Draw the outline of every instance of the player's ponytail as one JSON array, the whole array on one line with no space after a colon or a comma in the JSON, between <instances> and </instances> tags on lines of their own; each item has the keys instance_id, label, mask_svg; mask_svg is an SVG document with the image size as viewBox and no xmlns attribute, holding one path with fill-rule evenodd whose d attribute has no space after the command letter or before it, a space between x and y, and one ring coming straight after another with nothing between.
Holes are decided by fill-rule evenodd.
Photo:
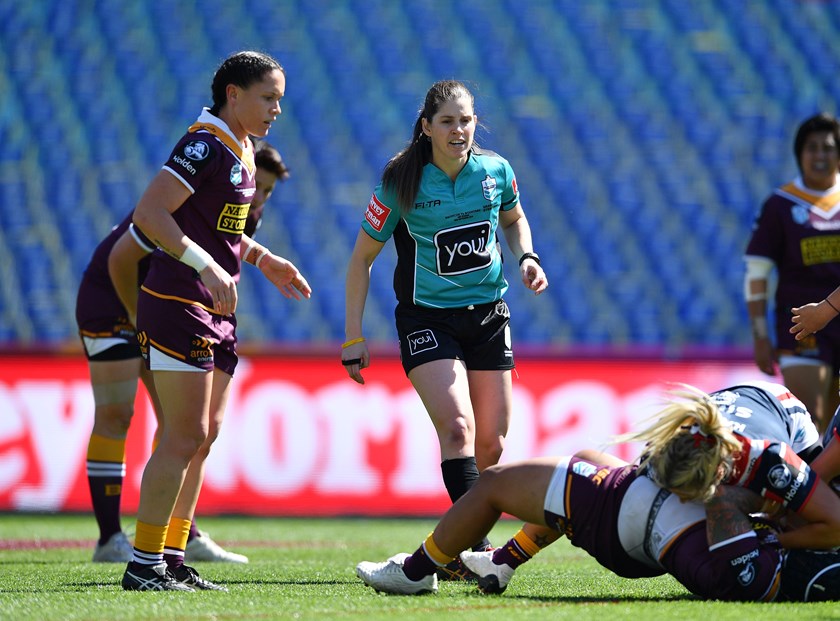
<instances>
[{"instance_id":1,"label":"player's ponytail","mask_svg":"<svg viewBox=\"0 0 840 621\"><path fill-rule=\"evenodd\" d=\"M678 492L682 498L705 500L713 496L717 486L731 471L733 461L742 446L708 394L688 385L682 385L682 389L670 392L672 401L656 415L653 424L639 432L627 434L616 439L620 442L641 441L647 443L640 463L661 487Z\"/></svg>"}]
</instances>

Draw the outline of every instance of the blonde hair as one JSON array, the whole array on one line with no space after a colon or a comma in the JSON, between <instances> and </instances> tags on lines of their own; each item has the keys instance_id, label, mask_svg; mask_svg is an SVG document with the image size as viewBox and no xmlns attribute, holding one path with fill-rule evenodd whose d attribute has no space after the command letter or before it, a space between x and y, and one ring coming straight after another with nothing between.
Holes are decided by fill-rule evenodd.
<instances>
[{"instance_id":1,"label":"blonde hair","mask_svg":"<svg viewBox=\"0 0 840 621\"><path fill-rule=\"evenodd\" d=\"M645 442L646 446L639 463L642 468L647 467L657 484L666 489L678 492L683 499L707 500L713 496L719 482L731 472L733 462L741 449L741 444L709 395L690 385L679 384L680 388L669 391L669 404L650 419L654 422L640 432L626 434L616 438L616 442Z\"/></svg>"}]
</instances>

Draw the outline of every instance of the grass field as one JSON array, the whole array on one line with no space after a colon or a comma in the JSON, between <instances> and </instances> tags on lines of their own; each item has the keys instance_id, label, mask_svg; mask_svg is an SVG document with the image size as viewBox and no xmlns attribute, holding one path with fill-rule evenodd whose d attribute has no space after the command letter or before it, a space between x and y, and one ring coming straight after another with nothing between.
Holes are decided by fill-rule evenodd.
<instances>
[{"instance_id":1,"label":"grass field","mask_svg":"<svg viewBox=\"0 0 840 621\"><path fill-rule=\"evenodd\" d=\"M412 552L434 525L426 520L202 518L199 525L221 543L250 556L249 565L203 564L196 566L206 578L226 584L231 592L163 593L123 592L119 585L124 565L89 563L95 530L92 516L2 514L0 518L0 620L143 620L168 618L220 620L269 619L392 621L455 619L462 621L509 620L650 621L660 619L687 621L840 619L840 604L731 604L696 600L670 577L628 581L611 574L563 539L521 569L503 596L482 596L468 583L442 583L438 594L412 597L381 595L362 585L353 570L359 560L382 560L399 551ZM502 521L490 537L496 544L505 541L518 528L518 522Z\"/></svg>"}]
</instances>

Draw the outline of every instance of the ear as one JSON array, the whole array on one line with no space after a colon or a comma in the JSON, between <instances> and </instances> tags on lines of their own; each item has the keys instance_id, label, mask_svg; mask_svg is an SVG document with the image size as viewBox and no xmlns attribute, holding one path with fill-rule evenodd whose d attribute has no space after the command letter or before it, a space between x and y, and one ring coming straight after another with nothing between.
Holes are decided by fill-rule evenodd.
<instances>
[{"instance_id":1,"label":"ear","mask_svg":"<svg viewBox=\"0 0 840 621\"><path fill-rule=\"evenodd\" d=\"M430 138L431 132L428 122L426 118L421 118L421 124L423 133Z\"/></svg>"},{"instance_id":2,"label":"ear","mask_svg":"<svg viewBox=\"0 0 840 621\"><path fill-rule=\"evenodd\" d=\"M226 97L228 101L236 101L238 94L239 89L236 85L232 84L228 84L226 88Z\"/></svg>"}]
</instances>

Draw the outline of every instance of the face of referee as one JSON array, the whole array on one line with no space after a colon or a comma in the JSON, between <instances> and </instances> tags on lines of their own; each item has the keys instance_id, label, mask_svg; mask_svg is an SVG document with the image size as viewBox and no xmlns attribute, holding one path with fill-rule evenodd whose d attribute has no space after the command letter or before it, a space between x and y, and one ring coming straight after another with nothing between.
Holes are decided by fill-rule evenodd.
<instances>
[{"instance_id":1,"label":"face of referee","mask_svg":"<svg viewBox=\"0 0 840 621\"><path fill-rule=\"evenodd\" d=\"M432 149L432 163L445 172L457 174L466 162L472 145L477 121L475 116L471 99L465 94L442 104L430 121L422 119L423 133L430 138Z\"/></svg>"}]
</instances>

